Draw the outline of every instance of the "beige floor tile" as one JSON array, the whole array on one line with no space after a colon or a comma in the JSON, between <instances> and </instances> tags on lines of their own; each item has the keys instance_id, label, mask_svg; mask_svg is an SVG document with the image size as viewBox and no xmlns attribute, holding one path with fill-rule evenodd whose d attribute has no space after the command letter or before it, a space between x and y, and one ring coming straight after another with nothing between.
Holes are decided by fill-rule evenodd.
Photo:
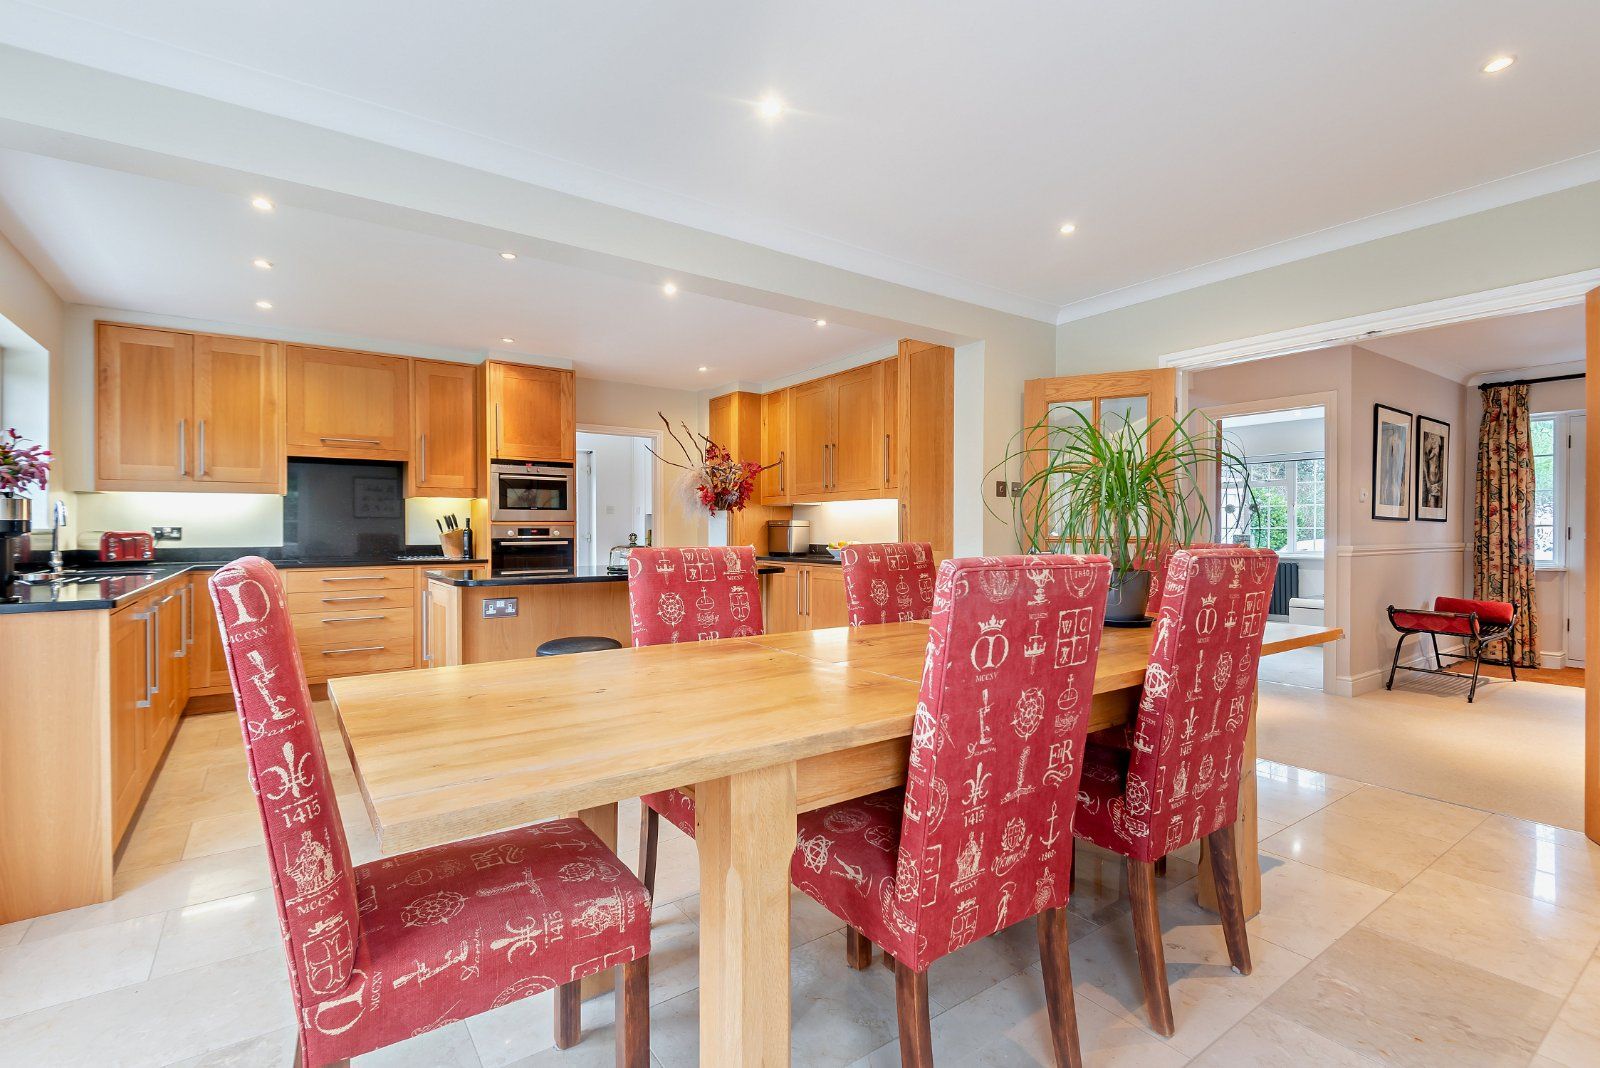
<instances>
[{"instance_id":1,"label":"beige floor tile","mask_svg":"<svg viewBox=\"0 0 1600 1068\"><path fill-rule=\"evenodd\" d=\"M1124 919L1130 912L1127 894L1126 861L1121 857L1080 840L1075 847L1073 888L1068 907L1073 915L1095 927ZM1182 859L1176 854L1168 859L1167 875L1157 881L1158 892L1162 894L1189 883L1197 876L1198 868L1194 860Z\"/></svg>"},{"instance_id":2,"label":"beige floor tile","mask_svg":"<svg viewBox=\"0 0 1600 1068\"><path fill-rule=\"evenodd\" d=\"M190 827L185 823L175 823L146 825L142 820L134 826L117 864L117 870L128 870L174 863L182 858Z\"/></svg>"},{"instance_id":3,"label":"beige floor tile","mask_svg":"<svg viewBox=\"0 0 1600 1068\"><path fill-rule=\"evenodd\" d=\"M477 1055L484 1068L506 1068L554 1045L554 993L547 991L469 1018L464 1023L472 1038ZM611 1002L610 996L586 1001L583 1008L586 1041L596 1013L603 1012L608 1022L612 1011L601 1003Z\"/></svg>"},{"instance_id":4,"label":"beige floor tile","mask_svg":"<svg viewBox=\"0 0 1600 1068\"><path fill-rule=\"evenodd\" d=\"M0 925L0 948L5 948L21 942L33 921L28 919Z\"/></svg>"},{"instance_id":5,"label":"beige floor tile","mask_svg":"<svg viewBox=\"0 0 1600 1068\"><path fill-rule=\"evenodd\" d=\"M1247 923L1250 939L1262 938L1307 957L1315 957L1345 934L1390 896L1387 891L1304 864L1264 854L1262 858L1262 910Z\"/></svg>"},{"instance_id":6,"label":"beige floor tile","mask_svg":"<svg viewBox=\"0 0 1600 1068\"><path fill-rule=\"evenodd\" d=\"M153 977L282 946L282 937L274 899L271 890L265 889L188 906L166 913L166 922L151 971Z\"/></svg>"},{"instance_id":7,"label":"beige floor tile","mask_svg":"<svg viewBox=\"0 0 1600 1068\"><path fill-rule=\"evenodd\" d=\"M1322 808L1363 785L1336 776L1266 761L1257 761L1258 815L1262 818L1284 825L1290 824Z\"/></svg>"},{"instance_id":8,"label":"beige floor tile","mask_svg":"<svg viewBox=\"0 0 1600 1068\"><path fill-rule=\"evenodd\" d=\"M1327 810L1317 811L1261 842L1261 851L1329 871L1387 891L1398 890L1448 849L1454 843Z\"/></svg>"},{"instance_id":9,"label":"beige floor tile","mask_svg":"<svg viewBox=\"0 0 1600 1068\"><path fill-rule=\"evenodd\" d=\"M1435 863L1434 869L1482 884L1517 893L1569 909L1600 917L1600 848L1577 832L1491 815Z\"/></svg>"},{"instance_id":10,"label":"beige floor tile","mask_svg":"<svg viewBox=\"0 0 1600 1068\"><path fill-rule=\"evenodd\" d=\"M286 1065L292 1065L297 1033L293 1027L287 1027L172 1063L168 1068L282 1068Z\"/></svg>"},{"instance_id":11,"label":"beige floor tile","mask_svg":"<svg viewBox=\"0 0 1600 1068\"><path fill-rule=\"evenodd\" d=\"M1571 1068L1589 1068L1600 1063L1600 959L1591 959L1562 1007L1555 1023L1539 1048L1539 1054L1550 1061Z\"/></svg>"},{"instance_id":12,"label":"beige floor tile","mask_svg":"<svg viewBox=\"0 0 1600 1068\"><path fill-rule=\"evenodd\" d=\"M1373 1068L1383 1062L1348 1049L1280 1015L1264 1005L1253 1011L1189 1063L1194 1068L1236 1068L1247 1065L1257 1068L1304 1068L1309 1064L1320 1068Z\"/></svg>"},{"instance_id":13,"label":"beige floor tile","mask_svg":"<svg viewBox=\"0 0 1600 1068\"><path fill-rule=\"evenodd\" d=\"M1359 926L1276 992L1266 1003L1274 1012L1337 1043L1389 1063L1418 1067L1527 1065L1560 1007L1561 999Z\"/></svg>"},{"instance_id":14,"label":"beige floor tile","mask_svg":"<svg viewBox=\"0 0 1600 1068\"><path fill-rule=\"evenodd\" d=\"M1307 964L1306 958L1267 941L1252 942L1252 974L1244 977L1232 971L1217 918L1199 907L1182 887L1161 898L1160 905L1168 981L1177 1033L1168 1042L1169 1046L1194 1056L1263 1002L1274 990ZM1131 922L1112 922L1071 945L1071 962L1078 1001L1094 1003L1144 1026L1148 1024Z\"/></svg>"},{"instance_id":15,"label":"beige floor tile","mask_svg":"<svg viewBox=\"0 0 1600 1068\"><path fill-rule=\"evenodd\" d=\"M27 940L0 951L0 1019L16 1016L146 980L160 937L163 916L154 915L62 934L57 937Z\"/></svg>"},{"instance_id":16,"label":"beige floor tile","mask_svg":"<svg viewBox=\"0 0 1600 1068\"><path fill-rule=\"evenodd\" d=\"M1600 919L1431 870L1421 874L1362 921L1364 927L1557 996L1565 996L1600 944Z\"/></svg>"},{"instance_id":17,"label":"beige floor tile","mask_svg":"<svg viewBox=\"0 0 1600 1068\"><path fill-rule=\"evenodd\" d=\"M482 1064L471 1035L464 1022L456 1022L352 1059L352 1065L358 1068L479 1068ZM593 1033L586 1033L584 1045L599 1044ZM590 1021L585 1020L585 1032L592 1032Z\"/></svg>"},{"instance_id":18,"label":"beige floor tile","mask_svg":"<svg viewBox=\"0 0 1600 1068\"><path fill-rule=\"evenodd\" d=\"M286 973L280 952L269 951L142 982L0 1021L0 1047L9 1063L41 1066L117 1065L121 1068L153 1068L216 1050L292 1025L293 1018Z\"/></svg>"},{"instance_id":19,"label":"beige floor tile","mask_svg":"<svg viewBox=\"0 0 1600 1068\"><path fill-rule=\"evenodd\" d=\"M1453 842L1459 840L1488 817L1488 813L1416 795L1374 786L1366 786L1339 798L1326 809L1326 813L1354 817L1388 828Z\"/></svg>"},{"instance_id":20,"label":"beige floor tile","mask_svg":"<svg viewBox=\"0 0 1600 1068\"><path fill-rule=\"evenodd\" d=\"M197 819L191 824L183 855L183 859L193 859L261 844L263 840L261 817L257 808Z\"/></svg>"}]
</instances>

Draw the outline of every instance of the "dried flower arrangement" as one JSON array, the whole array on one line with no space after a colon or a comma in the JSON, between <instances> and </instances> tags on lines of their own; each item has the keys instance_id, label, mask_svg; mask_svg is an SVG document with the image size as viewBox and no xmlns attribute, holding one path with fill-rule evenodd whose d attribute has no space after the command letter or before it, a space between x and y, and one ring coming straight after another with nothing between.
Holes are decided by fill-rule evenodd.
<instances>
[{"instance_id":1,"label":"dried flower arrangement","mask_svg":"<svg viewBox=\"0 0 1600 1068\"><path fill-rule=\"evenodd\" d=\"M736 512L746 507L755 491L757 478L762 471L778 465L736 460L728 450L705 435L695 433L684 423L682 439L663 413L658 412L668 434L684 455L685 462L670 460L651 449L649 451L664 463L678 468L683 472L676 480L674 490L688 508L703 507L713 516L720 511Z\"/></svg>"},{"instance_id":2,"label":"dried flower arrangement","mask_svg":"<svg viewBox=\"0 0 1600 1068\"><path fill-rule=\"evenodd\" d=\"M47 484L52 452L38 445L25 445L25 441L13 427L0 433L0 494L16 496L37 488L42 490Z\"/></svg>"}]
</instances>

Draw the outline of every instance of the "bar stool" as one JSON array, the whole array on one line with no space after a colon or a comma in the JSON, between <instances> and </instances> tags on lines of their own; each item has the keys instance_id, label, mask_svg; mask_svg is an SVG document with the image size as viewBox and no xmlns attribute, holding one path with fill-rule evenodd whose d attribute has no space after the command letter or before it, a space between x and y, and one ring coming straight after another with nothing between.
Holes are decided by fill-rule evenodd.
<instances>
[{"instance_id":1,"label":"bar stool","mask_svg":"<svg viewBox=\"0 0 1600 1068\"><path fill-rule=\"evenodd\" d=\"M611 637L585 635L564 637L548 640L537 647L536 656L541 657L562 655L622 648L622 643Z\"/></svg>"}]
</instances>

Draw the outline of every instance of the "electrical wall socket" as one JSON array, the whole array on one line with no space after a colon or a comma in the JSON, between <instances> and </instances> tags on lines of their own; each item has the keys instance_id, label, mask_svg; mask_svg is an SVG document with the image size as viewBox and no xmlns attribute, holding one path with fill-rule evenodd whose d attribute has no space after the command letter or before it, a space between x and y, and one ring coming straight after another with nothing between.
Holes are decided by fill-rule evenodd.
<instances>
[{"instance_id":1,"label":"electrical wall socket","mask_svg":"<svg viewBox=\"0 0 1600 1068\"><path fill-rule=\"evenodd\" d=\"M1006 498L1008 491L1008 484L1006 480L996 480L995 485L995 496L999 498Z\"/></svg>"},{"instance_id":2,"label":"electrical wall socket","mask_svg":"<svg viewBox=\"0 0 1600 1068\"><path fill-rule=\"evenodd\" d=\"M182 528L175 526L153 526L152 535L155 541L182 541Z\"/></svg>"}]
</instances>

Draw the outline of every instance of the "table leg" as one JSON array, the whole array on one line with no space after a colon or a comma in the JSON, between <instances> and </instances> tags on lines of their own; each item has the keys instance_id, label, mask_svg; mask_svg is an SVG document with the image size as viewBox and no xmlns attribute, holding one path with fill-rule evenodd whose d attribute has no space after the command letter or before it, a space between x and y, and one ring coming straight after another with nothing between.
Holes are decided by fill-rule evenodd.
<instances>
[{"instance_id":1,"label":"table leg","mask_svg":"<svg viewBox=\"0 0 1600 1068\"><path fill-rule=\"evenodd\" d=\"M586 825L615 853L618 841L618 804L612 803L582 810L575 816ZM617 969L611 968L587 977L582 981L581 996L584 1000L612 992L615 986Z\"/></svg>"},{"instance_id":2,"label":"table leg","mask_svg":"<svg viewBox=\"0 0 1600 1068\"><path fill-rule=\"evenodd\" d=\"M789 869L796 834L794 765L783 764L700 783L696 786L697 838L701 877L700 917L700 1064L708 1066L787 1067L790 1057L789 929Z\"/></svg>"},{"instance_id":3,"label":"table leg","mask_svg":"<svg viewBox=\"0 0 1600 1068\"><path fill-rule=\"evenodd\" d=\"M1241 899L1245 917L1254 917L1261 909L1261 880L1257 816L1256 743L1256 729L1260 689L1254 698L1245 738L1239 800L1239 812L1235 833ZM1197 884L1197 900L1202 907L1214 912L1218 909L1208 848L1203 844Z\"/></svg>"}]
</instances>

